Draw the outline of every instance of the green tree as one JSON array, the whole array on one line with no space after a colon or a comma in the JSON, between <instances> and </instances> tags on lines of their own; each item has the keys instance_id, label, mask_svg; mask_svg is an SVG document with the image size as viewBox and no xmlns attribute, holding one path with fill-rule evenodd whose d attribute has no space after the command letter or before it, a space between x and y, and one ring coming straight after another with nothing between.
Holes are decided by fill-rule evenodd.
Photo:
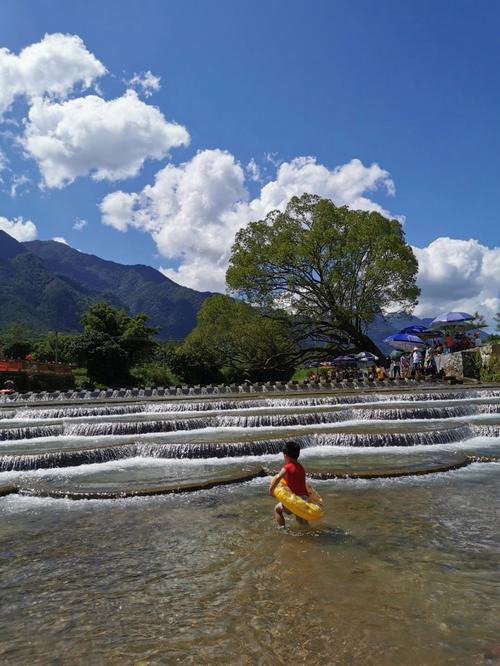
<instances>
[{"instance_id":1,"label":"green tree","mask_svg":"<svg viewBox=\"0 0 500 666\"><path fill-rule=\"evenodd\" d=\"M198 314L196 327L186 339L182 350L192 358L195 354L213 369L217 368L226 380L235 381L250 380L254 381L284 378L290 378L299 355L290 327L285 318L277 319L267 316L261 309L222 295L215 295L204 302Z\"/></svg>"},{"instance_id":2,"label":"green tree","mask_svg":"<svg viewBox=\"0 0 500 666\"><path fill-rule=\"evenodd\" d=\"M226 278L231 291L252 303L267 307L285 307L293 314L298 340L312 338L337 350L355 347L381 354L366 333L367 326L377 314L390 308L410 312L416 303L419 293L416 283L418 264L411 248L406 242L400 221L388 219L379 213L351 210L347 206L337 207L332 201L313 195L306 194L291 199L284 212L273 211L263 220L252 222L237 233Z\"/></svg>"},{"instance_id":3,"label":"green tree","mask_svg":"<svg viewBox=\"0 0 500 666\"><path fill-rule=\"evenodd\" d=\"M0 342L2 349L2 353L6 358L13 359L24 359L27 354L31 352L33 346L28 334L26 327L21 324L11 324L2 331L0 338Z\"/></svg>"},{"instance_id":4,"label":"green tree","mask_svg":"<svg viewBox=\"0 0 500 666\"><path fill-rule=\"evenodd\" d=\"M73 360L74 335L66 335L55 332L51 332L36 341L33 348L33 355L36 360L43 361L55 362L56 360L60 363L67 364L71 363Z\"/></svg>"},{"instance_id":5,"label":"green tree","mask_svg":"<svg viewBox=\"0 0 500 666\"><path fill-rule=\"evenodd\" d=\"M128 384L131 380L130 371L133 365L146 361L152 353L156 344L154 337L157 331L146 324L148 318L144 313L131 317L122 310L105 303L98 303L91 306L82 317L83 333L73 337L73 358L87 366L87 373L91 381L112 386Z\"/></svg>"},{"instance_id":6,"label":"green tree","mask_svg":"<svg viewBox=\"0 0 500 666\"><path fill-rule=\"evenodd\" d=\"M223 377L218 357L214 350L203 344L198 345L192 344L183 344L175 347L171 347L167 353L167 358L168 366L172 371L178 377L183 381L190 384L203 384L222 381Z\"/></svg>"}]
</instances>

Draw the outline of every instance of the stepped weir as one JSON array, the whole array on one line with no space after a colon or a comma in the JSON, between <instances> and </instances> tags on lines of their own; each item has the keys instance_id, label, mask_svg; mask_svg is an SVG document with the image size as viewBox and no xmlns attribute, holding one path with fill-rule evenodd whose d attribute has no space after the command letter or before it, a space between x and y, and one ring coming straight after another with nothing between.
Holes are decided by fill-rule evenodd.
<instances>
[{"instance_id":1,"label":"stepped weir","mask_svg":"<svg viewBox=\"0 0 500 666\"><path fill-rule=\"evenodd\" d=\"M245 475L248 464L260 461L262 470L274 459L278 462L284 442L290 439L300 442L305 462L314 462L316 475L327 474L339 456L345 460L349 451L383 451L376 461L378 479L383 473L378 462L413 450L412 464L404 471L404 460L398 462L398 474L414 474L454 467L459 462L447 460L451 446L464 451L459 460L495 460L495 442L500 436L500 387L448 388L423 386L397 391L392 386L384 391L333 392L312 395L312 388L300 394L296 387L275 396L249 395L214 396L216 391L188 395L184 392L173 396L165 389L47 394L35 394L2 401L0 405L0 485L3 477L18 490L29 482L33 494L43 479L43 493L50 493L50 484L65 478L66 490L79 496L78 488L82 474L91 485L105 474L107 483L119 486L124 464L127 470L127 483L137 486L131 493L145 493L152 485L159 492L162 465L190 462L191 469L203 471L207 464L220 461L201 485L219 481L222 473L225 483ZM349 476L349 469L335 478ZM434 458L431 466L427 460L430 453ZM106 495L102 487L97 494ZM52 496L64 494L61 489Z\"/></svg>"}]
</instances>

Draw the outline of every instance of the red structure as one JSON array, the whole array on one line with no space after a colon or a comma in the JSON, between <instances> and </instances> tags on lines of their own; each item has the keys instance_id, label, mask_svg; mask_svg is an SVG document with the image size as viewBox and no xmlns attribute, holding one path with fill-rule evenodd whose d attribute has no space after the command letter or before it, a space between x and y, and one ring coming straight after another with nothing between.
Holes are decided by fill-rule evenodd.
<instances>
[{"instance_id":1,"label":"red structure","mask_svg":"<svg viewBox=\"0 0 500 666\"><path fill-rule=\"evenodd\" d=\"M53 373L65 375L71 375L71 367L62 364L50 362L40 362L24 360L0 360L0 372L17 372L42 373Z\"/></svg>"}]
</instances>

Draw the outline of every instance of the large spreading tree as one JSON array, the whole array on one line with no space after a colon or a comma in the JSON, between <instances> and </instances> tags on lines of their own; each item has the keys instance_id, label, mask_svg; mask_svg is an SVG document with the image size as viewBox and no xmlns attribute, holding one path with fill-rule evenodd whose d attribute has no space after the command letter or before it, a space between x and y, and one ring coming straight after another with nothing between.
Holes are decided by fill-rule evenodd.
<instances>
[{"instance_id":1,"label":"large spreading tree","mask_svg":"<svg viewBox=\"0 0 500 666\"><path fill-rule=\"evenodd\" d=\"M298 340L312 340L335 351L366 350L381 354L367 334L367 328L376 315L388 310L411 311L417 301L419 290L416 284L418 264L411 247L406 243L401 223L375 212L351 210L346 206L338 207L331 201L315 195L306 194L291 199L284 212L272 211L262 220L252 222L236 234L226 280L231 291L248 302L269 309L279 307L293 314Z\"/></svg>"}]
</instances>

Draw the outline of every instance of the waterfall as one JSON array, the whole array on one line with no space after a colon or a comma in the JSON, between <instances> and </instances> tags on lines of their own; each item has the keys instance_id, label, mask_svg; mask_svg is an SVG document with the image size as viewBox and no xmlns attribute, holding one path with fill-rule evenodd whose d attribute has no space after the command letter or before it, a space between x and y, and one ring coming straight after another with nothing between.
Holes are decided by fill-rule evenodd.
<instances>
[{"instance_id":1,"label":"waterfall","mask_svg":"<svg viewBox=\"0 0 500 666\"><path fill-rule=\"evenodd\" d=\"M0 456L0 471L12 471L31 470L45 468L58 468L95 463L101 463L135 456L137 450L135 445L121 445L117 446L105 447L83 450L57 451L49 452L42 454L14 455L8 455Z\"/></svg>"},{"instance_id":2,"label":"waterfall","mask_svg":"<svg viewBox=\"0 0 500 666\"><path fill-rule=\"evenodd\" d=\"M63 425L39 425L37 426L15 428L10 428L0 429L0 441L13 440L28 439L59 436L63 434Z\"/></svg>"},{"instance_id":3,"label":"waterfall","mask_svg":"<svg viewBox=\"0 0 500 666\"><path fill-rule=\"evenodd\" d=\"M422 419L446 419L455 417L466 416L480 413L479 406L471 405L464 406L441 407L409 408L383 409L365 409L355 412L358 418L370 420L399 420Z\"/></svg>"}]
</instances>

